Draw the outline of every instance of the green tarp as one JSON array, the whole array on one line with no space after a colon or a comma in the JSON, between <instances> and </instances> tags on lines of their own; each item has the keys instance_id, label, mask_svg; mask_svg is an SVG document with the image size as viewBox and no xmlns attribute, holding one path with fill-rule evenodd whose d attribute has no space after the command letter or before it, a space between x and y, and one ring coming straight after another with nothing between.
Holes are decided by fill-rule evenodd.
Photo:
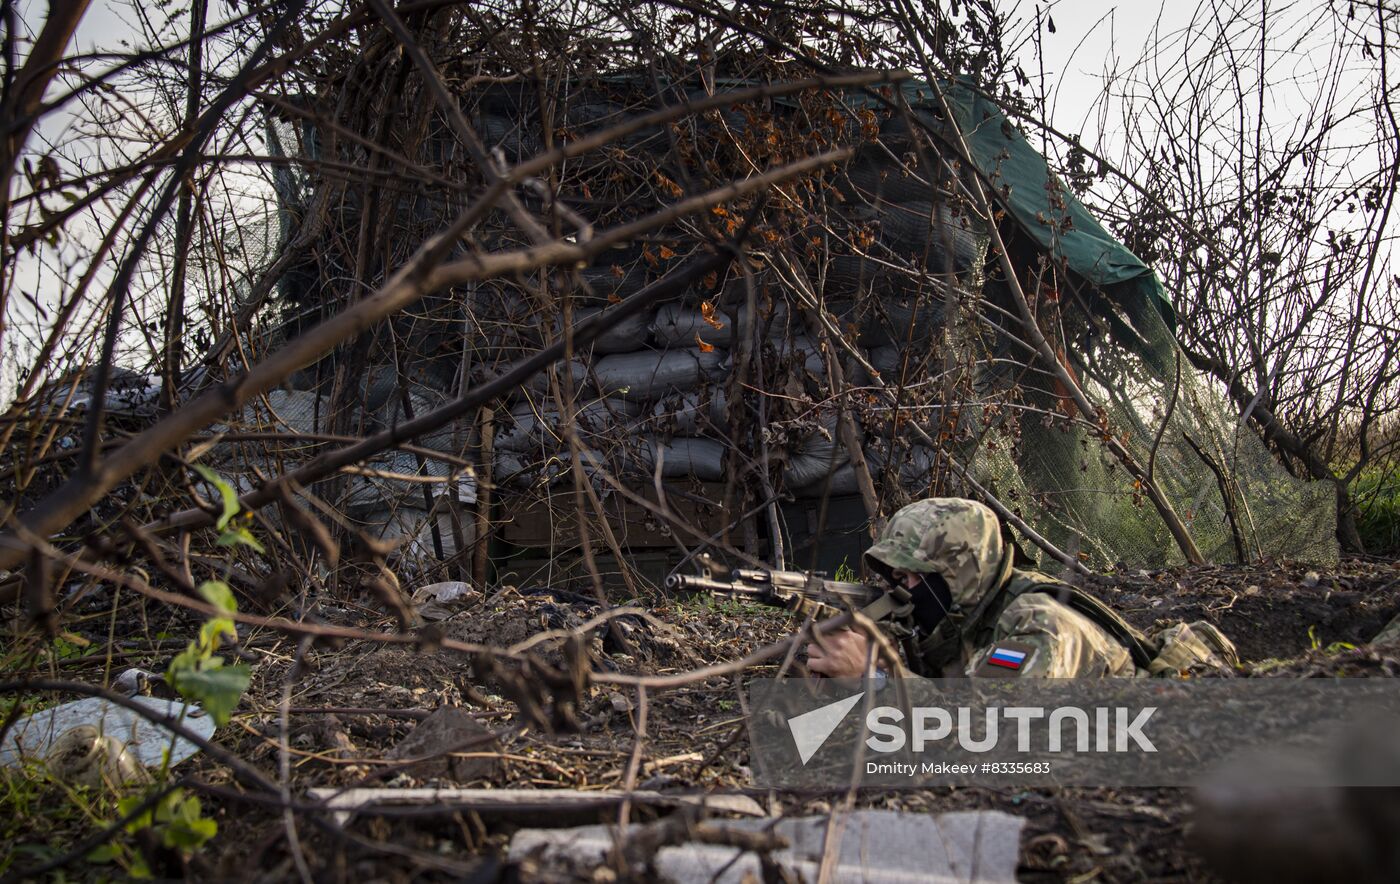
<instances>
[{"instance_id":1,"label":"green tarp","mask_svg":"<svg viewBox=\"0 0 1400 884\"><path fill-rule=\"evenodd\" d=\"M1156 274L1100 224L1062 181L1052 175L1042 155L1031 146L1019 129L1012 125L1000 108L983 96L961 86L953 86L945 94L978 169L995 183L1003 202L1021 226L1043 249L1066 261L1071 270L1115 296L1136 296L1140 303L1154 303L1169 322L1174 314Z\"/></svg>"},{"instance_id":2,"label":"green tarp","mask_svg":"<svg viewBox=\"0 0 1400 884\"><path fill-rule=\"evenodd\" d=\"M1174 311L1154 271L1107 231L1059 178L1053 175L1044 159L997 104L962 83L942 84L944 95L967 142L974 164L996 189L996 197L1035 244L1128 309L1152 303L1170 325L1174 327ZM904 83L904 97L914 112L933 113L938 105L927 82ZM923 118L936 130L943 127L936 116ZM874 107L874 100L865 95L855 103Z\"/></svg>"}]
</instances>

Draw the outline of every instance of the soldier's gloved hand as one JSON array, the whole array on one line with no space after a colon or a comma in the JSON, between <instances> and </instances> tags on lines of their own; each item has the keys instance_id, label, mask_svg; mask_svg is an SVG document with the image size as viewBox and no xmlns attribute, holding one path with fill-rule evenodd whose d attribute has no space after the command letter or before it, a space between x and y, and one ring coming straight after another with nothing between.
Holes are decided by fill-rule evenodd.
<instances>
[{"instance_id":1,"label":"soldier's gloved hand","mask_svg":"<svg viewBox=\"0 0 1400 884\"><path fill-rule=\"evenodd\" d=\"M863 633L843 628L824 634L822 640L825 648L815 642L809 643L806 648L809 672L819 675L834 678L862 678L865 674L866 662L870 653L868 637Z\"/></svg>"}]
</instances>

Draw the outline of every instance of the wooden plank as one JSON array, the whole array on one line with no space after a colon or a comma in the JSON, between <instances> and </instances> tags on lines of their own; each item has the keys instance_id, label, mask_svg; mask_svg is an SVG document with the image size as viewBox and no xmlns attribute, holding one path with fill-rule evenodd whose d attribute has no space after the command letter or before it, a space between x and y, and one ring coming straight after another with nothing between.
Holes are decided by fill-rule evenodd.
<instances>
[{"instance_id":1,"label":"wooden plank","mask_svg":"<svg viewBox=\"0 0 1400 884\"><path fill-rule=\"evenodd\" d=\"M530 547L569 545L560 538L578 538L577 512L571 487L526 506L515 506L516 502L502 501L497 524L502 539L517 546ZM604 510L620 544L627 549L663 548L675 550L675 542L668 527L644 508L613 494L604 499ZM708 535L724 527L725 514L721 510L724 488L721 484L707 483L700 486L699 495L712 503L708 505L668 492L668 503L673 512ZM654 497L654 490L648 489L642 492L650 499ZM685 490L693 493L693 488L687 485ZM690 538L683 539L691 546Z\"/></svg>"},{"instance_id":2,"label":"wooden plank","mask_svg":"<svg viewBox=\"0 0 1400 884\"><path fill-rule=\"evenodd\" d=\"M312 788L307 791L307 798L325 803L327 808L335 811L333 818L338 825L344 825L358 809L374 806L434 806L446 813L467 809L480 814L553 813L563 811L604 810L617 807L626 798L634 804L665 807L689 806L752 817L763 817L767 814L759 803L747 795L733 793L671 794L649 791L519 789L429 788Z\"/></svg>"}]
</instances>

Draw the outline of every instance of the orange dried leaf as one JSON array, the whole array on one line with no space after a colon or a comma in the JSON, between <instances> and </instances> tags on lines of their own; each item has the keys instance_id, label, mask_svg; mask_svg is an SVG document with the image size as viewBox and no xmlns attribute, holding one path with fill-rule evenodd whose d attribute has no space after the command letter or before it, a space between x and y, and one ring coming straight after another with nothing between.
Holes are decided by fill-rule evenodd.
<instances>
[{"instance_id":1,"label":"orange dried leaf","mask_svg":"<svg viewBox=\"0 0 1400 884\"><path fill-rule=\"evenodd\" d=\"M614 292L609 294L607 299L608 303L613 304L621 303L623 299Z\"/></svg>"},{"instance_id":2,"label":"orange dried leaf","mask_svg":"<svg viewBox=\"0 0 1400 884\"><path fill-rule=\"evenodd\" d=\"M699 332L697 332L695 336L696 347L703 353L713 352L716 348L712 345L707 343L701 339Z\"/></svg>"},{"instance_id":3,"label":"orange dried leaf","mask_svg":"<svg viewBox=\"0 0 1400 884\"><path fill-rule=\"evenodd\" d=\"M675 257L675 252L670 248L668 246L662 245L659 250L660 257L663 259L670 259Z\"/></svg>"},{"instance_id":4,"label":"orange dried leaf","mask_svg":"<svg viewBox=\"0 0 1400 884\"><path fill-rule=\"evenodd\" d=\"M615 264L611 266L611 272L614 277L621 278L625 275L625 272L621 266Z\"/></svg>"},{"instance_id":5,"label":"orange dried leaf","mask_svg":"<svg viewBox=\"0 0 1400 884\"><path fill-rule=\"evenodd\" d=\"M706 301L701 302L700 309L702 318L712 327L718 330L723 330L725 323L716 317L716 309L712 302Z\"/></svg>"}]
</instances>

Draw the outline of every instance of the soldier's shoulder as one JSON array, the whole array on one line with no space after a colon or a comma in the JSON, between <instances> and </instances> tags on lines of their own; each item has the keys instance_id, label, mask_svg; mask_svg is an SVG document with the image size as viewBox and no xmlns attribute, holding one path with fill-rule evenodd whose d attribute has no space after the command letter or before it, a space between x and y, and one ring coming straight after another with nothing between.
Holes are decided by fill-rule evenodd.
<instances>
[{"instance_id":1,"label":"soldier's shoulder","mask_svg":"<svg viewBox=\"0 0 1400 884\"><path fill-rule=\"evenodd\" d=\"M1013 590L1028 590L1063 586L1067 586L1064 581L1039 571L1013 568L1007 585Z\"/></svg>"}]
</instances>

